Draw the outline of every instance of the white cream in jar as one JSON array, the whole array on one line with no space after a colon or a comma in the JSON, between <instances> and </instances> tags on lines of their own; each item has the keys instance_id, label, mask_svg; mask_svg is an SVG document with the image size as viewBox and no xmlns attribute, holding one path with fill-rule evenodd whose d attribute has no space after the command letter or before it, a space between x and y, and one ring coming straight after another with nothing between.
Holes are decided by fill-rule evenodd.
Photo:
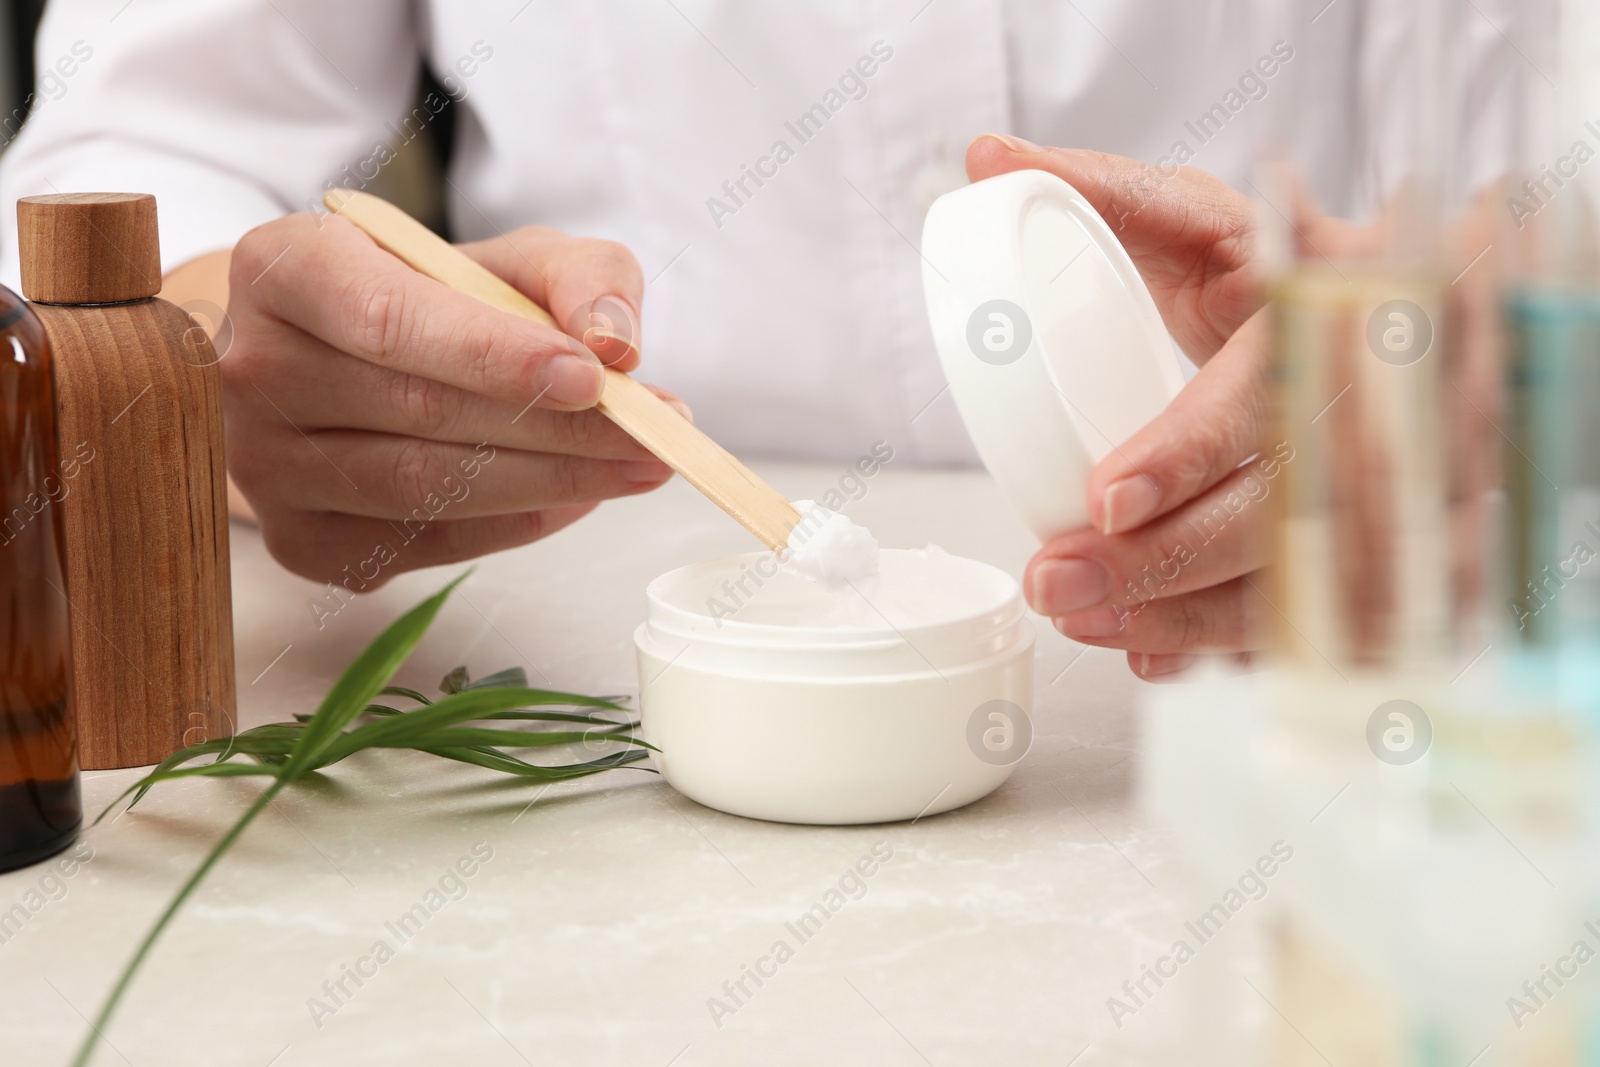
<instances>
[{"instance_id":1,"label":"white cream in jar","mask_svg":"<svg viewBox=\"0 0 1600 1067\"><path fill-rule=\"evenodd\" d=\"M875 578L879 569L879 545L871 533L841 514L809 500L799 500L791 502L801 518L789 534L786 568L817 584L836 589Z\"/></svg>"},{"instance_id":2,"label":"white cream in jar","mask_svg":"<svg viewBox=\"0 0 1600 1067\"><path fill-rule=\"evenodd\" d=\"M856 567L865 557L846 547L844 568L824 557L817 582L798 566L763 551L685 567L658 577L647 589L648 618L636 631L644 738L660 749L656 764L671 785L700 803L735 814L784 822L835 824L893 821L950 810L984 796L1003 782L1029 743L1034 636L1015 579L994 567L933 549L877 551L872 573Z\"/></svg>"}]
</instances>

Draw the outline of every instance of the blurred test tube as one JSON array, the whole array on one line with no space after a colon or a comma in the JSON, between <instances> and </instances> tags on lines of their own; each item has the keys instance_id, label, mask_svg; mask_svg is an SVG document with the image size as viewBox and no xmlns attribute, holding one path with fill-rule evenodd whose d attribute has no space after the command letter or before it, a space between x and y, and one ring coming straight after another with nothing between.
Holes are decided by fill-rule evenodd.
<instances>
[{"instance_id":1,"label":"blurred test tube","mask_svg":"<svg viewBox=\"0 0 1600 1067\"><path fill-rule=\"evenodd\" d=\"M1593 161L1600 148L1600 9L1590 1L1529 0L1522 17L1560 23L1549 48L1529 54L1515 144L1517 171L1509 181L1499 222L1510 254L1505 312L1509 359L1504 462L1506 513L1500 614L1507 643L1517 654L1511 661L1513 683L1518 689L1544 691L1592 711L1600 707L1600 406L1600 266L1596 256L1595 209L1600 169Z\"/></svg>"},{"instance_id":2,"label":"blurred test tube","mask_svg":"<svg viewBox=\"0 0 1600 1067\"><path fill-rule=\"evenodd\" d=\"M1479 292L1493 274L1476 209L1489 174L1475 143L1499 86L1500 57L1471 40L1475 19L1468 0L1371 0L1331 4L1264 4L1268 15L1342 36L1349 49L1344 76L1306 64L1266 120L1256 190L1272 308L1274 357L1273 445L1293 449L1278 496L1278 535L1270 598L1280 623L1280 651L1289 664L1321 673L1442 671L1475 613L1482 582L1481 499L1492 475L1494 449L1460 417L1473 403L1471 366L1492 361L1493 321ZM1344 96L1329 100L1330 83Z\"/></svg>"}]
</instances>

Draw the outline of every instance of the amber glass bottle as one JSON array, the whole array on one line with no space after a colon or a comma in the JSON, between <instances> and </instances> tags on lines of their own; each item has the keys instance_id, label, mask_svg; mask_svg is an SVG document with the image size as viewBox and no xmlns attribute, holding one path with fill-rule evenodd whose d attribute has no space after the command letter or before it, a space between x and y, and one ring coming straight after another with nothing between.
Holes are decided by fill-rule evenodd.
<instances>
[{"instance_id":1,"label":"amber glass bottle","mask_svg":"<svg viewBox=\"0 0 1600 1067\"><path fill-rule=\"evenodd\" d=\"M63 465L58 447L50 352L41 323L19 296L0 286L0 872L30 864L66 848L79 832L81 813L74 723L69 710L69 636L62 539L56 506L71 489L71 464Z\"/></svg>"}]
</instances>

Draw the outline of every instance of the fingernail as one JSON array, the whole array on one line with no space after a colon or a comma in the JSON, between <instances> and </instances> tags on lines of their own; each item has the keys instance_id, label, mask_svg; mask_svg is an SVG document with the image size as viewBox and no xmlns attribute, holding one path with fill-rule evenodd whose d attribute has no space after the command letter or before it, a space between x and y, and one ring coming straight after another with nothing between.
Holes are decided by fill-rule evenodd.
<instances>
[{"instance_id":1,"label":"fingernail","mask_svg":"<svg viewBox=\"0 0 1600 1067\"><path fill-rule=\"evenodd\" d=\"M694 422L693 412L687 404L680 400L676 399L668 399L666 402L677 411L683 418L692 423Z\"/></svg>"},{"instance_id":2,"label":"fingernail","mask_svg":"<svg viewBox=\"0 0 1600 1067\"><path fill-rule=\"evenodd\" d=\"M1031 606L1042 615L1058 616L1092 607L1106 598L1110 591L1110 577L1106 569L1098 563L1084 559L1054 559L1041 562L1034 568Z\"/></svg>"},{"instance_id":3,"label":"fingernail","mask_svg":"<svg viewBox=\"0 0 1600 1067\"><path fill-rule=\"evenodd\" d=\"M627 481L640 484L663 482L672 476L673 469L659 459L618 461L619 474Z\"/></svg>"},{"instance_id":4,"label":"fingernail","mask_svg":"<svg viewBox=\"0 0 1600 1067\"><path fill-rule=\"evenodd\" d=\"M545 361L538 373L536 383L539 395L545 400L580 408L592 407L599 400L603 387L603 372L598 362L572 354L562 353L551 357Z\"/></svg>"},{"instance_id":5,"label":"fingernail","mask_svg":"<svg viewBox=\"0 0 1600 1067\"><path fill-rule=\"evenodd\" d=\"M1114 636L1124 629L1123 617L1113 605L1107 605L1090 611L1067 615L1054 619L1055 627L1064 635L1070 637L1089 637L1100 638Z\"/></svg>"},{"instance_id":6,"label":"fingernail","mask_svg":"<svg viewBox=\"0 0 1600 1067\"><path fill-rule=\"evenodd\" d=\"M1142 654L1139 671L1140 676L1147 679L1163 678L1183 672L1194 664L1196 657L1190 654Z\"/></svg>"},{"instance_id":7,"label":"fingernail","mask_svg":"<svg viewBox=\"0 0 1600 1067\"><path fill-rule=\"evenodd\" d=\"M1161 502L1161 489L1145 475L1135 475L1112 483L1104 492L1102 503L1103 519L1103 532L1108 535L1124 532L1142 524L1154 515Z\"/></svg>"},{"instance_id":8,"label":"fingernail","mask_svg":"<svg viewBox=\"0 0 1600 1067\"><path fill-rule=\"evenodd\" d=\"M1039 146L1019 137L1007 134L990 133L983 135L998 141L1013 152L1040 152Z\"/></svg>"},{"instance_id":9,"label":"fingernail","mask_svg":"<svg viewBox=\"0 0 1600 1067\"><path fill-rule=\"evenodd\" d=\"M616 365L626 359L628 355L637 350L632 342L625 336L612 331L593 327L585 332L582 339L583 343L598 356L602 365L608 367Z\"/></svg>"},{"instance_id":10,"label":"fingernail","mask_svg":"<svg viewBox=\"0 0 1600 1067\"><path fill-rule=\"evenodd\" d=\"M581 335L570 329L568 333L580 336L584 344L595 352L605 366L613 366L638 349L636 343L638 314L629 302L615 295L607 295L596 299L577 312L573 324L583 326Z\"/></svg>"}]
</instances>

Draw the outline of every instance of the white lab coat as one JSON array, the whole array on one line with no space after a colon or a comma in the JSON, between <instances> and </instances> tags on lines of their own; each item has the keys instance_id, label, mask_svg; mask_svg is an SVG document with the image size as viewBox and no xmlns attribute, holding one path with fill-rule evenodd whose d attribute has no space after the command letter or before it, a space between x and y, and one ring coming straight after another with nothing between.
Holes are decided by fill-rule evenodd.
<instances>
[{"instance_id":1,"label":"white lab coat","mask_svg":"<svg viewBox=\"0 0 1600 1067\"><path fill-rule=\"evenodd\" d=\"M157 194L165 268L230 244L251 227L314 202L329 182L358 184L404 131L421 58L457 96L457 147L447 190L454 235L471 240L534 222L626 243L649 281L643 316L643 375L684 395L704 428L736 452L846 461L887 440L900 464L973 462L974 455L945 388L924 312L917 245L927 203L961 181L964 146L982 131L1008 131L1040 143L1089 147L1162 163L1183 143L1192 162L1243 188L1251 147L1243 120L1224 125L1201 143L1196 126L1274 46L1206 0L842 0L782 4L732 0L417 0L53 0L37 45L44 102L0 166L0 203L37 192L114 189ZM7 283L16 286L15 235L6 211L0 253ZM1311 31L1337 36L1338 10Z\"/></svg>"}]
</instances>

